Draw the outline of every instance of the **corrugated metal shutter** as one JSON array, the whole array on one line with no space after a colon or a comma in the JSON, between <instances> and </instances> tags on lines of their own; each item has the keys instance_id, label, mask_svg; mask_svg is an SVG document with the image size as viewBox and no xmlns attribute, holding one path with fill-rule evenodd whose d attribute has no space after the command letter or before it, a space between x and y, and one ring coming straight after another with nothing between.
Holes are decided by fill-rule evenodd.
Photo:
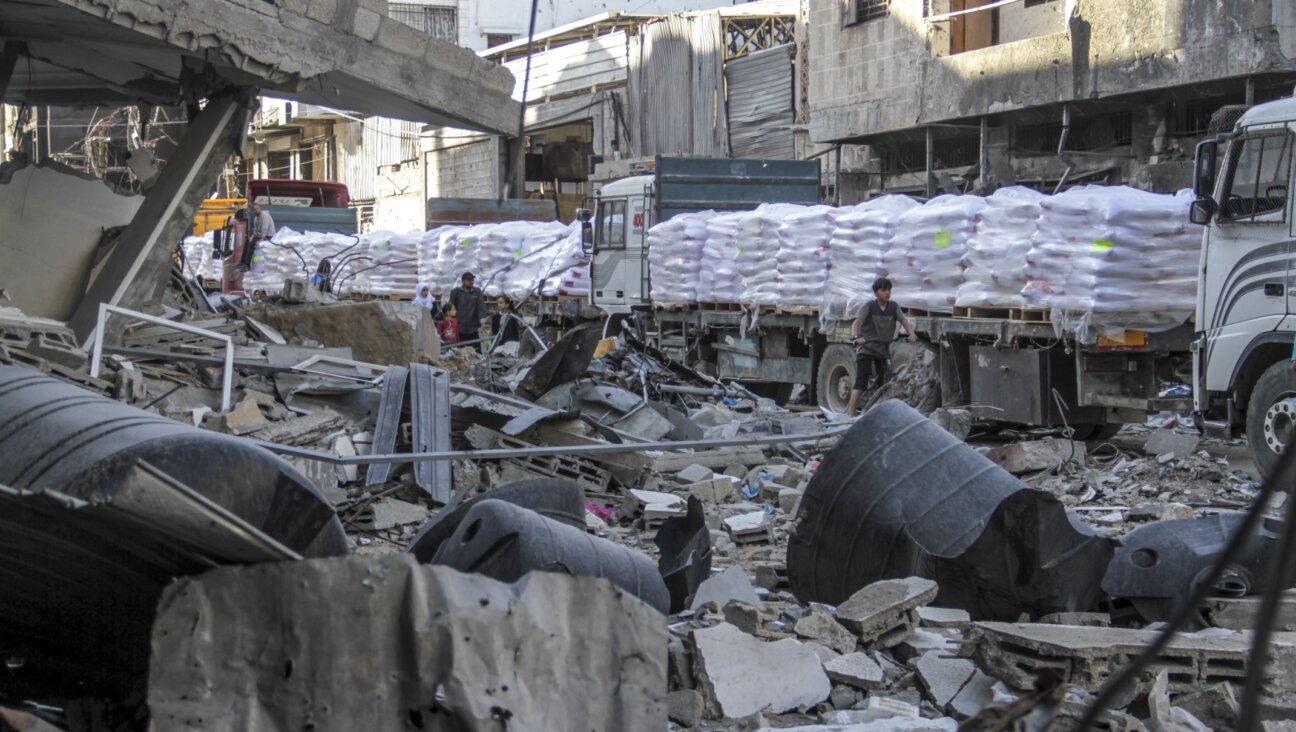
<instances>
[{"instance_id":1,"label":"corrugated metal shutter","mask_svg":"<svg viewBox=\"0 0 1296 732\"><path fill-rule=\"evenodd\" d=\"M537 52L533 55L530 80L527 90L529 102L565 96L625 84L628 75L627 36L622 30L607 35L569 44L555 49ZM514 99L521 99L526 63L525 57L503 64L515 75Z\"/></svg>"},{"instance_id":2,"label":"corrugated metal shutter","mask_svg":"<svg viewBox=\"0 0 1296 732\"><path fill-rule=\"evenodd\" d=\"M724 157L728 155L728 139L723 89L723 41L720 17L714 13L688 17L674 15L643 27L639 36L639 49L631 48L631 71L630 88L632 123L638 133L634 154L645 156L657 155L692 154Z\"/></svg>"},{"instance_id":3,"label":"corrugated metal shutter","mask_svg":"<svg viewBox=\"0 0 1296 732\"><path fill-rule=\"evenodd\" d=\"M729 61L726 68L728 87L728 118L730 142L734 158L791 159L795 156L791 127L794 122L793 95L793 62L794 44L787 44Z\"/></svg>"},{"instance_id":4,"label":"corrugated metal shutter","mask_svg":"<svg viewBox=\"0 0 1296 732\"><path fill-rule=\"evenodd\" d=\"M351 120L335 124L341 182L347 185L352 199L367 200L375 197L378 168L420 158L419 141L420 123L377 117L370 117L363 120Z\"/></svg>"}]
</instances>

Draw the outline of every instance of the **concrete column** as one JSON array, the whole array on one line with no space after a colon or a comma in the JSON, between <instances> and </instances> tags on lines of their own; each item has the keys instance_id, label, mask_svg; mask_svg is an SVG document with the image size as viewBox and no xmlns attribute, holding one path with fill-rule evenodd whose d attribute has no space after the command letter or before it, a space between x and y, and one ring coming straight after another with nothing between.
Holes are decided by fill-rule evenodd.
<instances>
[{"instance_id":1,"label":"concrete column","mask_svg":"<svg viewBox=\"0 0 1296 732\"><path fill-rule=\"evenodd\" d=\"M239 149L256 93L255 89L246 89L209 99L207 104L190 123L175 154L168 160L139 210L108 256L93 275L91 283L69 322L81 344L88 344L93 336L100 302L137 310L159 303L169 280L172 247L184 236L199 204L215 181L226 160Z\"/></svg>"}]
</instances>

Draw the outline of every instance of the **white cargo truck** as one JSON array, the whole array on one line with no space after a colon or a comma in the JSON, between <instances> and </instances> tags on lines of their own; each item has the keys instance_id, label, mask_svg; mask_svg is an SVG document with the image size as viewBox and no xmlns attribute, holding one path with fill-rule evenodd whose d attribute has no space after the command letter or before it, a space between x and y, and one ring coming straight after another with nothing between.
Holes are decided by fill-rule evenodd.
<instances>
[{"instance_id":1,"label":"white cargo truck","mask_svg":"<svg viewBox=\"0 0 1296 732\"><path fill-rule=\"evenodd\" d=\"M1206 225L1199 280L1197 315L1198 334L1193 344L1195 411L1208 432L1231 436L1245 433L1257 467L1266 476L1274 470L1283 451L1296 441L1296 371L1292 370L1293 340L1296 335L1296 210L1293 206L1293 150L1296 146L1296 96L1247 109L1233 129L1197 146L1192 221Z\"/></svg>"}]
</instances>

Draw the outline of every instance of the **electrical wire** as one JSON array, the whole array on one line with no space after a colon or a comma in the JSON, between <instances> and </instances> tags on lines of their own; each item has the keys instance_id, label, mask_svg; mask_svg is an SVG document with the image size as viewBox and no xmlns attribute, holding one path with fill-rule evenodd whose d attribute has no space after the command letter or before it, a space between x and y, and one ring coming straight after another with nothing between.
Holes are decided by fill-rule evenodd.
<instances>
[{"instance_id":1,"label":"electrical wire","mask_svg":"<svg viewBox=\"0 0 1296 732\"><path fill-rule=\"evenodd\" d=\"M538 10L538 0L531 0L530 19L526 49L526 58L521 99L520 102L516 141L517 141L517 151L510 159L509 174L500 190L500 202L506 197L505 192L511 193L514 178L521 172L525 153L525 119L530 78L532 67L534 37Z\"/></svg>"}]
</instances>

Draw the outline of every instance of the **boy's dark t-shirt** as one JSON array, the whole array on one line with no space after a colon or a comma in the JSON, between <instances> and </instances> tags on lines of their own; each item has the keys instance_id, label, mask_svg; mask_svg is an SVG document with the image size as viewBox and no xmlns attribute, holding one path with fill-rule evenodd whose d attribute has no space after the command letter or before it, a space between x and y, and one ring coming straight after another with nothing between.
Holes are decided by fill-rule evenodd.
<instances>
[{"instance_id":1,"label":"boy's dark t-shirt","mask_svg":"<svg viewBox=\"0 0 1296 732\"><path fill-rule=\"evenodd\" d=\"M858 317L863 320L858 334L865 339L865 343L857 346L856 354L882 358L889 358L891 342L895 339L897 321L905 321L897 303L893 300L888 302L885 308L881 307L876 299L866 304Z\"/></svg>"}]
</instances>

